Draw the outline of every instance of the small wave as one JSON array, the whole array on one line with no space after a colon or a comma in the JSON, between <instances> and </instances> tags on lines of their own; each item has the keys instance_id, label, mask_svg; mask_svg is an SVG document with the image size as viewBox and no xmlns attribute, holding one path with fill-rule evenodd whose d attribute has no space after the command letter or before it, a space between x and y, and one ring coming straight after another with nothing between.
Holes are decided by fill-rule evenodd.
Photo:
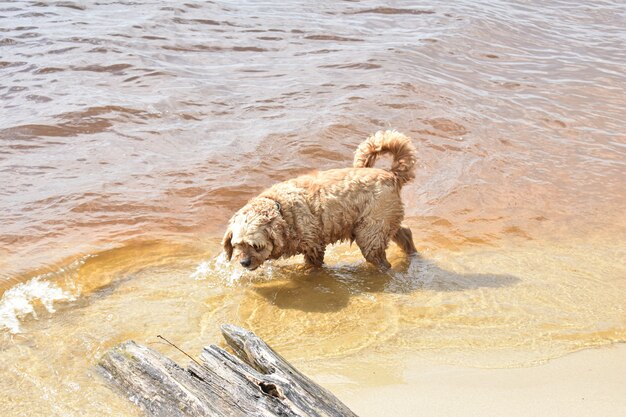
<instances>
[{"instance_id":1,"label":"small wave","mask_svg":"<svg viewBox=\"0 0 626 417\"><path fill-rule=\"evenodd\" d=\"M104 132L116 123L130 121L141 123L143 120L161 117L157 114L122 106L108 105L102 106L88 107L80 111L62 113L55 116L61 121L55 124L27 124L8 127L0 130L0 139L9 141L18 140L25 140L40 139L40 137L72 137L83 134L94 134Z\"/></svg>"},{"instance_id":2,"label":"small wave","mask_svg":"<svg viewBox=\"0 0 626 417\"><path fill-rule=\"evenodd\" d=\"M100 72L120 73L124 73L123 71L127 69L132 68L132 65L124 63L119 64L105 65L98 65L76 66L70 67L75 71Z\"/></svg>"},{"instance_id":3,"label":"small wave","mask_svg":"<svg viewBox=\"0 0 626 417\"><path fill-rule=\"evenodd\" d=\"M358 38L354 38L346 37L331 35L308 35L310 36L305 36L304 39L311 40L327 41L348 42L362 42L365 40Z\"/></svg>"},{"instance_id":4,"label":"small wave","mask_svg":"<svg viewBox=\"0 0 626 417\"><path fill-rule=\"evenodd\" d=\"M40 68L34 71L33 74L38 74L36 75L43 74L47 74L52 73L61 72L65 71L65 69L58 67L42 67L44 68Z\"/></svg>"},{"instance_id":5,"label":"small wave","mask_svg":"<svg viewBox=\"0 0 626 417\"><path fill-rule=\"evenodd\" d=\"M54 306L54 302L59 301L73 301L76 297L50 281L46 281L36 277L25 283L18 284L5 292L0 300L0 329L6 328L12 333L20 333L20 318L30 315L37 319L37 314L35 308L37 304L42 304L49 313L55 312Z\"/></svg>"},{"instance_id":6,"label":"small wave","mask_svg":"<svg viewBox=\"0 0 626 417\"><path fill-rule=\"evenodd\" d=\"M37 306L43 306L49 314L55 312L54 303L62 301L74 301L80 292L71 278L75 276L79 269L91 255L87 255L56 271L39 275L25 282L16 285L5 291L0 300L0 330L6 329L13 334L21 332L20 320L28 316L37 318ZM53 281L64 277L69 289L65 289Z\"/></svg>"},{"instance_id":7,"label":"small wave","mask_svg":"<svg viewBox=\"0 0 626 417\"><path fill-rule=\"evenodd\" d=\"M326 68L347 69L375 69L382 68L382 66L378 64L375 64L363 62L363 63L336 64L332 64L322 65L318 66L318 68Z\"/></svg>"},{"instance_id":8,"label":"small wave","mask_svg":"<svg viewBox=\"0 0 626 417\"><path fill-rule=\"evenodd\" d=\"M434 14L435 12L431 10L406 9L386 7L378 7L369 9L359 10L348 12L345 14L376 14L397 15L404 14L415 15Z\"/></svg>"},{"instance_id":9,"label":"small wave","mask_svg":"<svg viewBox=\"0 0 626 417\"><path fill-rule=\"evenodd\" d=\"M3 46L16 45L20 43L14 39L8 38L3 38L5 39L0 39L0 46Z\"/></svg>"},{"instance_id":10,"label":"small wave","mask_svg":"<svg viewBox=\"0 0 626 417\"><path fill-rule=\"evenodd\" d=\"M86 10L85 6L74 2L68 1L61 1L57 2L53 2L51 3L43 2L38 2L33 5L33 6L38 7L50 7L48 6L59 7L68 8L77 10L82 11Z\"/></svg>"},{"instance_id":11,"label":"small wave","mask_svg":"<svg viewBox=\"0 0 626 417\"><path fill-rule=\"evenodd\" d=\"M218 26L224 23L230 26L235 26L226 22L220 22L215 20L207 19L191 19L175 18L172 20L174 23L181 24L201 24L205 25Z\"/></svg>"}]
</instances>

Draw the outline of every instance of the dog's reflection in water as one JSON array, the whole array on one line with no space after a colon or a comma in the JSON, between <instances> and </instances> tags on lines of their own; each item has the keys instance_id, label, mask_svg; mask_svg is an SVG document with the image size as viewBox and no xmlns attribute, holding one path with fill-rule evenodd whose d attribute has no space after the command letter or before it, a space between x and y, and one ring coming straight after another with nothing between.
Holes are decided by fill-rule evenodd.
<instances>
[{"instance_id":1,"label":"dog's reflection in water","mask_svg":"<svg viewBox=\"0 0 626 417\"><path fill-rule=\"evenodd\" d=\"M299 265L272 266L272 275L270 280L253 282L251 289L279 308L321 312L337 311L346 306L352 296L381 293L408 294L419 291L428 292L452 292L472 290L482 288L495 288L515 285L520 279L511 275L459 273L442 269L434 262L416 254L399 261L394 268L386 271L381 271L361 261L312 269L305 268Z\"/></svg>"}]
</instances>

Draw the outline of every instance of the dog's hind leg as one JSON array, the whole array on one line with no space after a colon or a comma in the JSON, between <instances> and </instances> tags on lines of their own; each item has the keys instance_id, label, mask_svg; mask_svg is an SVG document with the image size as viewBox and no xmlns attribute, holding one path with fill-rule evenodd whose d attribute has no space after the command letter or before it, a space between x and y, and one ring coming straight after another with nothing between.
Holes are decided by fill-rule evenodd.
<instances>
[{"instance_id":1,"label":"dog's hind leg","mask_svg":"<svg viewBox=\"0 0 626 417\"><path fill-rule=\"evenodd\" d=\"M415 246L412 238L412 234L411 230L407 227L401 226L396 233L392 238L393 241L408 255L412 255L417 253L417 250Z\"/></svg>"},{"instance_id":2,"label":"dog's hind leg","mask_svg":"<svg viewBox=\"0 0 626 417\"><path fill-rule=\"evenodd\" d=\"M387 260L385 251L388 244L388 229L380 223L371 223L368 225L363 225L357 228L354 233L355 241L359 247L365 259L379 268L385 270L391 268L391 264Z\"/></svg>"}]
</instances>

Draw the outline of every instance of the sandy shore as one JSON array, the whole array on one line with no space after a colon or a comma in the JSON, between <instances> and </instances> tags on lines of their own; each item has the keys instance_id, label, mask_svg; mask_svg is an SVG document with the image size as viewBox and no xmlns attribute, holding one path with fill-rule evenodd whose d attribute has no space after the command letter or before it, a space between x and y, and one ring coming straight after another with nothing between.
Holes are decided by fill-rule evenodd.
<instances>
[{"instance_id":1,"label":"sandy shore","mask_svg":"<svg viewBox=\"0 0 626 417\"><path fill-rule=\"evenodd\" d=\"M499 416L570 416L626 416L626 344L613 347L581 351L536 367L503 369L477 369L428 363L420 358L407 358L402 382L387 384L382 374L382 385L363 388L337 381L323 384L332 390L361 417L402 416Z\"/></svg>"}]
</instances>

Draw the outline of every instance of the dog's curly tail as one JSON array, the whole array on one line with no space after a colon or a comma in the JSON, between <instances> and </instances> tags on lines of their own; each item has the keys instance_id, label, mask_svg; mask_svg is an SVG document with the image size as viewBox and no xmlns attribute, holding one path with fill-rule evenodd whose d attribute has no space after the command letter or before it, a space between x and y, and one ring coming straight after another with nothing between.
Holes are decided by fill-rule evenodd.
<instances>
[{"instance_id":1,"label":"dog's curly tail","mask_svg":"<svg viewBox=\"0 0 626 417\"><path fill-rule=\"evenodd\" d=\"M357 168L373 167L378 156L384 154L388 153L392 155L393 159L391 171L396 176L399 186L403 186L406 183L415 178L416 150L411 141L408 137L394 130L388 130L377 132L359 145L356 151L353 166Z\"/></svg>"}]
</instances>

